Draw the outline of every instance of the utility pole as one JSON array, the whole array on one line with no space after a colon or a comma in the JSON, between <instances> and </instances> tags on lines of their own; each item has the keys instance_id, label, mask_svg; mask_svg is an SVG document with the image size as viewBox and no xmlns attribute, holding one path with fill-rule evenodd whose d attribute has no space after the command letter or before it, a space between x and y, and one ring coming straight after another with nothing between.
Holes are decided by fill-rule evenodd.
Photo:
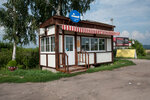
<instances>
[{"instance_id":1,"label":"utility pole","mask_svg":"<svg viewBox=\"0 0 150 100\"><path fill-rule=\"evenodd\" d=\"M113 18L110 19L112 26L113 24Z\"/></svg>"}]
</instances>

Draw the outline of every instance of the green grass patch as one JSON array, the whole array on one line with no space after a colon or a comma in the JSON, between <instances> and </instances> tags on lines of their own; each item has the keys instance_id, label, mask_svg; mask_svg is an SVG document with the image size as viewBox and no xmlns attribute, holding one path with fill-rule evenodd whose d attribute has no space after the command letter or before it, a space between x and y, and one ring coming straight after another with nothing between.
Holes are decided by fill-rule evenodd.
<instances>
[{"instance_id":1,"label":"green grass patch","mask_svg":"<svg viewBox=\"0 0 150 100\"><path fill-rule=\"evenodd\" d=\"M7 70L0 70L0 83L8 82L9 83L13 82L16 83L33 82L44 82L51 81L66 77L70 77L85 73L89 73L96 72L100 71L111 70L122 67L126 66L135 65L132 61L124 60L119 59L114 62L114 64L108 64L102 65L98 67L89 69L88 71L87 69L87 72L76 73L72 74L66 74L59 72L57 73L53 73L49 71L37 70L22 70L20 69L12 72Z\"/></svg>"},{"instance_id":2,"label":"green grass patch","mask_svg":"<svg viewBox=\"0 0 150 100\"><path fill-rule=\"evenodd\" d=\"M138 59L145 59L150 60L150 54L149 53L145 56L138 56Z\"/></svg>"},{"instance_id":3,"label":"green grass patch","mask_svg":"<svg viewBox=\"0 0 150 100\"><path fill-rule=\"evenodd\" d=\"M131 61L127 60L123 59L125 60L121 59L123 60L119 59L118 61L116 58L116 62L115 60L114 64L104 65L99 66L101 67L92 68L94 69L89 69L87 72L89 73L101 71L111 70L116 69L122 67L134 65L136 64Z\"/></svg>"}]
</instances>

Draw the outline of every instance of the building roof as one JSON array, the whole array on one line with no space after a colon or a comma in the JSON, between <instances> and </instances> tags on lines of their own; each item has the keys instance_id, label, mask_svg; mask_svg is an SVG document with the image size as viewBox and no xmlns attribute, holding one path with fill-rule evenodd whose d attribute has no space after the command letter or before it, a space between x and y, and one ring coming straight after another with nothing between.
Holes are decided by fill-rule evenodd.
<instances>
[{"instance_id":1,"label":"building roof","mask_svg":"<svg viewBox=\"0 0 150 100\"><path fill-rule=\"evenodd\" d=\"M62 20L66 21L71 22L70 19L70 18L62 16L53 16L40 25L40 29L41 28L47 27L54 24L65 24L63 23L56 21L58 22L53 21L57 19L58 20ZM116 26L108 24L94 21L85 20L81 20L78 24L88 24L93 25L102 26L114 28ZM75 23L74 22L74 24L75 24Z\"/></svg>"}]
</instances>

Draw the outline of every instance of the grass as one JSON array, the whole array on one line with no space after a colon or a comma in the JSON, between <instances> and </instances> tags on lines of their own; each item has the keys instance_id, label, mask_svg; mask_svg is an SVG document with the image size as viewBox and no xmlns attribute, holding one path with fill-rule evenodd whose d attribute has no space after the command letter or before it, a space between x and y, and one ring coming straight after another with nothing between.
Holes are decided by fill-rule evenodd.
<instances>
[{"instance_id":1,"label":"grass","mask_svg":"<svg viewBox=\"0 0 150 100\"><path fill-rule=\"evenodd\" d=\"M58 72L59 73L53 73L49 71L35 70L17 70L12 72L7 70L0 70L0 83L6 83L4 82L11 83L16 83L33 82L45 82L50 81L57 80L61 78L68 77L70 77L85 73L91 73L100 71L111 70L122 67L126 66L135 65L132 61L124 60L119 59L114 62L114 64L101 65L100 67L93 68L88 70L85 72L70 74L66 74Z\"/></svg>"},{"instance_id":2,"label":"grass","mask_svg":"<svg viewBox=\"0 0 150 100\"><path fill-rule=\"evenodd\" d=\"M146 53L148 54L145 56L138 56L138 59L145 59L150 60L150 53Z\"/></svg>"}]
</instances>

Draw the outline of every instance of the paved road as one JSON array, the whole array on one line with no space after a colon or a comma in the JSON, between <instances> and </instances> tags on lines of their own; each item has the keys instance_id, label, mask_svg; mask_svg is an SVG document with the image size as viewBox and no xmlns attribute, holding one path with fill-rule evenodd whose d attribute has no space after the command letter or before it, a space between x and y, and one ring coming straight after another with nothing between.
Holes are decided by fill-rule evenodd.
<instances>
[{"instance_id":1,"label":"paved road","mask_svg":"<svg viewBox=\"0 0 150 100\"><path fill-rule=\"evenodd\" d=\"M99 72L88 74L79 75L74 77L69 78L65 78L51 82L43 83L24 83L18 84L14 83L8 84L9 83L0 84L0 100L150 100L150 60L132 60L138 65L126 67L114 70L115 71L109 71Z\"/></svg>"}]
</instances>

